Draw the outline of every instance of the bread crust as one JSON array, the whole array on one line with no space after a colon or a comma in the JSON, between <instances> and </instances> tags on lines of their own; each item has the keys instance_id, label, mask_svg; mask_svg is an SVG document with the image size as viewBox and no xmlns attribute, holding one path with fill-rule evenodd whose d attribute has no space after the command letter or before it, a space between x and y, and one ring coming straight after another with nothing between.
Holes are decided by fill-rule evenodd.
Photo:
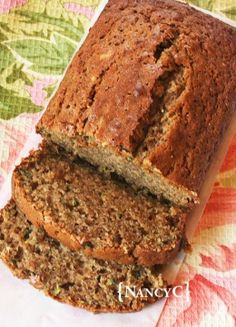
<instances>
[{"instance_id":1,"label":"bread crust","mask_svg":"<svg viewBox=\"0 0 236 327\"><path fill-rule=\"evenodd\" d=\"M119 157L132 158L134 167L140 167L144 170L162 174L178 192L189 192L189 197L196 201L207 170L219 143L235 109L236 71L236 32L234 28L185 4L170 0L153 1L149 0L137 1L111 0L92 29L89 35L70 65L59 88L37 126L37 130L51 141L53 135L59 135L57 141L62 143L68 138L74 146L66 145L76 153L81 154L81 148L105 148Z\"/></svg>"}]
</instances>

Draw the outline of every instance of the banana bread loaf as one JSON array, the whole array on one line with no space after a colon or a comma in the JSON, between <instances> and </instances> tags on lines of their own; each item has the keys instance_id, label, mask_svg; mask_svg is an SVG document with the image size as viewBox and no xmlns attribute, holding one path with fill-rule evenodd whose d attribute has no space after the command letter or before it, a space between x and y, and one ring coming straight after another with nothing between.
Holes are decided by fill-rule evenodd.
<instances>
[{"instance_id":1,"label":"banana bread loaf","mask_svg":"<svg viewBox=\"0 0 236 327\"><path fill-rule=\"evenodd\" d=\"M38 131L49 140L59 144L101 168L108 168L122 176L131 184L142 188L146 188L156 195L163 195L173 202L186 207L189 202L197 202L199 191L214 153L235 108L236 86L236 30L220 21L196 10L186 4L170 0L111 0L90 32L86 40L72 61L59 88L48 107L37 127Z\"/></svg>"},{"instance_id":2,"label":"banana bread loaf","mask_svg":"<svg viewBox=\"0 0 236 327\"><path fill-rule=\"evenodd\" d=\"M57 147L44 144L42 149L31 153L15 170L13 176L13 196L19 209L23 212L30 221L39 226L43 226L49 235L57 239L73 250L82 249L86 255L90 255L99 259L112 260L125 264L137 263L145 265L163 264L172 260L180 248L183 237L186 217L185 211L167 202L160 203L153 197L136 192L122 182L103 177L93 167L82 161L72 162L70 157L66 156L65 152Z\"/></svg>"},{"instance_id":3,"label":"banana bread loaf","mask_svg":"<svg viewBox=\"0 0 236 327\"><path fill-rule=\"evenodd\" d=\"M12 200L0 213L0 257L9 267L17 277L30 280L31 284L35 287L43 290L46 294L59 301L74 305L95 312L129 312L141 310L146 303L154 302L163 295L163 288L167 286L161 275L157 272L157 267L147 268L136 265L120 265L116 263L108 262L87 257L80 252L71 251L53 239L47 236L44 230L35 227L27 220L23 214L19 212ZM137 292L140 289L144 290L158 289L157 296L152 297L148 292L144 293L147 297L134 297L129 294L126 298L123 290L121 294L122 303L119 299L118 293L120 281L127 286L136 287Z\"/></svg>"}]
</instances>

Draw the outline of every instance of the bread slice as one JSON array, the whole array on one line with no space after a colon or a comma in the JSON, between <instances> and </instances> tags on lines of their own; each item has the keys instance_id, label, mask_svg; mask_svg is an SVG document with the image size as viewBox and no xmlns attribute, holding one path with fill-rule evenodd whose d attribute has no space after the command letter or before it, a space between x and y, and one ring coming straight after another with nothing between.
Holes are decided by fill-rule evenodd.
<instances>
[{"instance_id":1,"label":"bread slice","mask_svg":"<svg viewBox=\"0 0 236 327\"><path fill-rule=\"evenodd\" d=\"M198 202L199 191L216 149L222 137L225 128L230 120L235 109L236 71L236 29L183 3L172 0L130 0L111 0L90 32L86 40L72 61L59 88L38 125L37 130L51 142L55 142L103 169L107 168L122 176L131 184L140 188L146 188L153 194L162 195L178 205L187 206L192 202Z\"/></svg>"},{"instance_id":2,"label":"bread slice","mask_svg":"<svg viewBox=\"0 0 236 327\"><path fill-rule=\"evenodd\" d=\"M43 226L49 235L57 239L70 248L74 250L82 249L86 255L90 255L99 259L112 260L125 264L137 263L145 265L163 264L173 260L180 248L184 233L186 214L184 210L165 202L161 203L151 196L136 192L124 183L102 176L91 166L80 160L72 162L63 149L44 144L40 150L31 153L15 170L13 176L13 196L19 208L31 222L39 226Z\"/></svg>"},{"instance_id":3,"label":"bread slice","mask_svg":"<svg viewBox=\"0 0 236 327\"><path fill-rule=\"evenodd\" d=\"M108 262L87 257L80 252L75 252L68 249L53 239L47 236L44 230L33 226L17 208L13 200L0 212L0 257L9 267L16 276L23 279L29 279L33 286L44 291L48 295L57 300L66 303L95 312L129 312L141 310L146 303L156 302L157 298L145 293L144 290L158 289L157 296L161 298L164 293L163 288L167 286L161 275L157 272L157 267L147 268L136 265L120 265L116 263ZM147 297L132 297L129 292L125 298L124 286L136 287L137 292L140 288ZM119 282L123 282L121 292L123 303L118 299Z\"/></svg>"}]
</instances>

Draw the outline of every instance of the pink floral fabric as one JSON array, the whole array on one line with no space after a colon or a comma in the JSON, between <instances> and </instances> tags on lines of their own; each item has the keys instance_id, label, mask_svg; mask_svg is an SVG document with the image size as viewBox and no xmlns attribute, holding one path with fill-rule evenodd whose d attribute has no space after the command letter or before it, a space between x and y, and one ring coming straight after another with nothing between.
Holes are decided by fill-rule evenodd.
<instances>
[{"instance_id":1,"label":"pink floral fabric","mask_svg":"<svg viewBox=\"0 0 236 327\"><path fill-rule=\"evenodd\" d=\"M94 10L92 8L88 7L84 7L79 4L71 2L68 2L64 4L64 7L69 11L74 12L72 13L82 14L89 18L90 19L92 18L94 14Z\"/></svg>"},{"instance_id":2,"label":"pink floral fabric","mask_svg":"<svg viewBox=\"0 0 236 327\"><path fill-rule=\"evenodd\" d=\"M0 13L4 13L9 12L9 10L18 6L24 5L27 1L28 0L2 0L4 1L0 1Z\"/></svg>"},{"instance_id":3,"label":"pink floral fabric","mask_svg":"<svg viewBox=\"0 0 236 327\"><path fill-rule=\"evenodd\" d=\"M56 81L54 78L50 77L45 77L45 78L37 80L35 80L32 86L26 86L25 88L29 94L32 100L32 102L38 106L43 106L44 108L47 104L47 93L45 89L46 88L52 84L56 82Z\"/></svg>"},{"instance_id":4,"label":"pink floral fabric","mask_svg":"<svg viewBox=\"0 0 236 327\"><path fill-rule=\"evenodd\" d=\"M167 301L157 326L160 327L169 326L167 327L213 326L232 327L236 325L236 215L236 135L235 135L215 184L212 194L206 207L195 234L192 245L192 252L188 253L179 273L176 282L178 285L189 280L190 286L190 302L185 298L180 298L170 297Z\"/></svg>"},{"instance_id":5,"label":"pink floral fabric","mask_svg":"<svg viewBox=\"0 0 236 327\"><path fill-rule=\"evenodd\" d=\"M0 65L0 190L4 192L1 188L7 176L13 169L16 159L38 120L41 112L46 106L49 98L61 76L79 41L87 27L86 22L91 19L96 11L99 1L76 0L72 1L54 0L0 0ZM228 327L236 325L236 190L236 136L235 136L216 181L213 191L196 231L192 245L192 252L188 253L178 275L176 283L180 284L189 281L190 289L190 299L171 297L167 300L165 307L157 324L158 327L207 326L215 326ZM208 1L194 0L190 2L226 16L232 19L236 19L236 11L233 1ZM14 98L15 107L11 105Z\"/></svg>"}]
</instances>

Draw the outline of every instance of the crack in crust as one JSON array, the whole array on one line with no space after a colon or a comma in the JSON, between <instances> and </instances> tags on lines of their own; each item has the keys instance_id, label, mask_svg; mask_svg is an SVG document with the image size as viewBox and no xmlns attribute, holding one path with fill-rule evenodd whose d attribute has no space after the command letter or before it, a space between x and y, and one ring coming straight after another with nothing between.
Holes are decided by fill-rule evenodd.
<instances>
[{"instance_id":1,"label":"crack in crust","mask_svg":"<svg viewBox=\"0 0 236 327\"><path fill-rule=\"evenodd\" d=\"M236 80L234 72L236 68L236 34L235 29L182 3L171 0L145 0L139 1L111 0L90 32L88 37L69 68L57 93L50 103L37 128L49 140L60 144L102 169L108 169L121 175L134 187L145 188L158 197L162 196L182 206L188 206L199 201L198 195L216 149L235 110L235 100ZM99 75L109 67L109 71L99 79ZM94 88L93 76L100 84ZM83 117L83 109L88 107L88 102L90 105ZM65 108L60 108L63 100ZM67 108L68 103L74 104Z\"/></svg>"}]
</instances>

